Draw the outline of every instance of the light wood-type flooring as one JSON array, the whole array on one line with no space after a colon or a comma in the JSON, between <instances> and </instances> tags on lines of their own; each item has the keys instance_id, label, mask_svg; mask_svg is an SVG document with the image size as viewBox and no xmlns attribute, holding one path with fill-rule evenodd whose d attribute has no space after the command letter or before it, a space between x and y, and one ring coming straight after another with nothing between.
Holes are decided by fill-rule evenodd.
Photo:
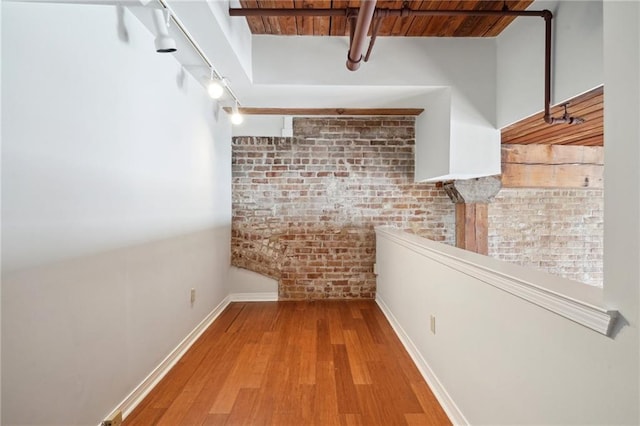
<instances>
[{"instance_id":1,"label":"light wood-type flooring","mask_svg":"<svg viewBox=\"0 0 640 426\"><path fill-rule=\"evenodd\" d=\"M446 425L450 422L377 305L372 301L308 301L302 302L274 302L232 303L204 333L176 365L125 420L124 425L366 425Z\"/></svg>"}]
</instances>

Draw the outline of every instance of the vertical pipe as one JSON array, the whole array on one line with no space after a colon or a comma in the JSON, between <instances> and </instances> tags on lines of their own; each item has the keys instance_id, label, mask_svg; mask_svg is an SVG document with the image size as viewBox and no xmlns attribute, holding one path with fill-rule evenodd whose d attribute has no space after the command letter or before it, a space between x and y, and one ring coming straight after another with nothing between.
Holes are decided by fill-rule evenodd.
<instances>
[{"instance_id":1,"label":"vertical pipe","mask_svg":"<svg viewBox=\"0 0 640 426\"><path fill-rule=\"evenodd\" d=\"M365 43L368 30L371 24L376 7L376 0L363 0L358 13L353 39L348 52L346 65L349 70L354 71L358 69L363 58L363 52L365 47Z\"/></svg>"},{"instance_id":2,"label":"vertical pipe","mask_svg":"<svg viewBox=\"0 0 640 426\"><path fill-rule=\"evenodd\" d=\"M365 56L364 59L365 62L368 62L371 52L376 40L378 32L381 26L382 22L382 18L377 18L373 26L372 33L369 45Z\"/></svg>"},{"instance_id":3,"label":"vertical pipe","mask_svg":"<svg viewBox=\"0 0 640 426\"><path fill-rule=\"evenodd\" d=\"M356 16L351 16L346 19L348 19L349 31L349 45L350 47L353 43L354 36L355 32L356 20Z\"/></svg>"},{"instance_id":4,"label":"vertical pipe","mask_svg":"<svg viewBox=\"0 0 640 426\"><path fill-rule=\"evenodd\" d=\"M543 17L545 21L545 64L544 62L545 70L544 69L545 77L545 91L544 98L545 96L544 115L544 121L552 125L553 121L550 115L551 93L551 62L552 52L551 54L552 46L552 13L545 9Z\"/></svg>"}]
</instances>

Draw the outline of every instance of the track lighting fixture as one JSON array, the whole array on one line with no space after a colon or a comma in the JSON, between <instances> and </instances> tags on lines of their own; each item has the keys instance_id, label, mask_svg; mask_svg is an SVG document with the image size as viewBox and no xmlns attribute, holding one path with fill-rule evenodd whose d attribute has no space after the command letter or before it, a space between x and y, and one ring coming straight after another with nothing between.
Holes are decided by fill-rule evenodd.
<instances>
[{"instance_id":1,"label":"track lighting fixture","mask_svg":"<svg viewBox=\"0 0 640 426\"><path fill-rule=\"evenodd\" d=\"M207 91L211 98L216 99L220 98L226 93L235 102L230 119L233 125L241 124L244 120L238 109L239 102L238 98L230 86L229 81L221 76L212 63L171 7L166 0L157 0L159 4L160 8L153 8L155 26L157 30L156 49L159 52L172 52L176 51L176 43L168 34L168 28L171 21L175 24L178 29L200 57L210 71L210 75L208 80L204 81Z\"/></svg>"},{"instance_id":2,"label":"track lighting fixture","mask_svg":"<svg viewBox=\"0 0 640 426\"><path fill-rule=\"evenodd\" d=\"M233 108L231 116L231 120L232 124L237 125L238 125L242 123L244 119L242 115L239 111L238 108L238 104L237 99Z\"/></svg>"},{"instance_id":3,"label":"track lighting fixture","mask_svg":"<svg viewBox=\"0 0 640 426\"><path fill-rule=\"evenodd\" d=\"M169 36L168 31L171 20L171 14L169 10L154 9L153 11L155 26L156 24L157 35L155 39L155 48L158 53L171 53L177 51L175 40Z\"/></svg>"}]
</instances>

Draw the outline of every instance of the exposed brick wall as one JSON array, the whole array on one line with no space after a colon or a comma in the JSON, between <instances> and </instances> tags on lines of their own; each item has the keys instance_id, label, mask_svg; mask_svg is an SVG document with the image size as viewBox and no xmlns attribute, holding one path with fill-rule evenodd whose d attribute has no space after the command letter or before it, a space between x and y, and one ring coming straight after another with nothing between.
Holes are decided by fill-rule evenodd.
<instances>
[{"instance_id":1,"label":"exposed brick wall","mask_svg":"<svg viewBox=\"0 0 640 426\"><path fill-rule=\"evenodd\" d=\"M507 261L543 270L556 275L593 285L602 286L603 278L603 191L595 189L562 190L558 189L502 189L494 201L489 204L489 256Z\"/></svg>"},{"instance_id":2,"label":"exposed brick wall","mask_svg":"<svg viewBox=\"0 0 640 426\"><path fill-rule=\"evenodd\" d=\"M233 189L232 264L264 274L279 280L280 299L371 298L375 296L375 277L373 273L375 258L375 226L388 225L407 230L434 240L454 244L454 206L443 191L432 184L414 184L414 118L300 118L294 119L294 138L240 137L233 139Z\"/></svg>"}]
</instances>

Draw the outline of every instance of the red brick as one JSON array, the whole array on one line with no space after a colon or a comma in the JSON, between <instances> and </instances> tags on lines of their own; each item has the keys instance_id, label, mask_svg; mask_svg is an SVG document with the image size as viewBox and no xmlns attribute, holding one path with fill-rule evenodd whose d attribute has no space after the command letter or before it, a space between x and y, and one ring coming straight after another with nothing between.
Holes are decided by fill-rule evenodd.
<instances>
[{"instance_id":1,"label":"red brick","mask_svg":"<svg viewBox=\"0 0 640 426\"><path fill-rule=\"evenodd\" d=\"M233 165L233 180L232 264L279 279L279 297L283 299L346 298L371 298L375 296L375 277L372 273L375 256L374 226L389 225L452 244L454 239L454 206L443 191L431 184L413 183L414 118L383 119L338 117L334 118L295 118L293 138L272 138L240 137L233 140ZM256 172L268 178L251 177Z\"/></svg>"}]
</instances>

